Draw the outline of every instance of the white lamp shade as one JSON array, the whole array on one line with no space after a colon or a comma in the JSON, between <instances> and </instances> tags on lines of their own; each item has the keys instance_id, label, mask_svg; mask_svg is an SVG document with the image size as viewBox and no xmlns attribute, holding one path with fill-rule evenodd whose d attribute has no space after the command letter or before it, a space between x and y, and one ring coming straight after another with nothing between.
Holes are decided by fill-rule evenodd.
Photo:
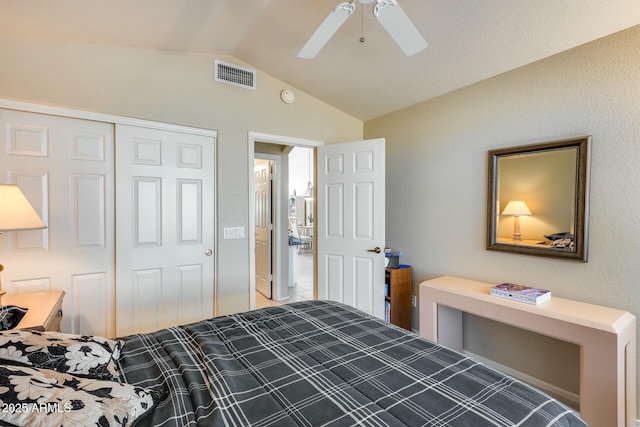
<instances>
[{"instance_id":1,"label":"white lamp shade","mask_svg":"<svg viewBox=\"0 0 640 427\"><path fill-rule=\"evenodd\" d=\"M509 201L501 215L510 215L514 216L527 215L531 215L531 212L528 207L524 201L516 200Z\"/></svg>"},{"instance_id":2,"label":"white lamp shade","mask_svg":"<svg viewBox=\"0 0 640 427\"><path fill-rule=\"evenodd\" d=\"M0 184L0 231L8 231L27 230L44 229L46 227L39 216L28 201L17 185L5 184Z\"/></svg>"}]
</instances>

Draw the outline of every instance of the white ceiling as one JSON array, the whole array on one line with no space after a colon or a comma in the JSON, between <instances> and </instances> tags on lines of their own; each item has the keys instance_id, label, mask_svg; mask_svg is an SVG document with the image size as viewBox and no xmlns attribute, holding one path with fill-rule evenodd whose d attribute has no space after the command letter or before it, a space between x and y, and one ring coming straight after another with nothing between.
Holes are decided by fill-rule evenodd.
<instances>
[{"instance_id":1,"label":"white ceiling","mask_svg":"<svg viewBox=\"0 0 640 427\"><path fill-rule=\"evenodd\" d=\"M356 11L314 59L298 59L297 53L324 18L340 0L0 0L0 37L31 38L164 49L230 55L287 83L361 120L367 120L451 91L635 25L640 24L640 0L397 0L429 44L428 49L407 58L370 13L373 5L357 5ZM358 42L362 29L366 40L364 44Z\"/></svg>"}]
</instances>

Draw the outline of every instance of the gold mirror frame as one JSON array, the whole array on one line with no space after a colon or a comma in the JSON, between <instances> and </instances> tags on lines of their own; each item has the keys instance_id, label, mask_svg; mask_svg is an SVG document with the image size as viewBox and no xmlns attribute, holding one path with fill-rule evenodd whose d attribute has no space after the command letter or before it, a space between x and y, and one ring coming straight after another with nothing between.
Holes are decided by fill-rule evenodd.
<instances>
[{"instance_id":1,"label":"gold mirror frame","mask_svg":"<svg viewBox=\"0 0 640 427\"><path fill-rule=\"evenodd\" d=\"M590 154L591 136L585 136L576 138L488 151L488 176L486 250L490 250L558 258L587 262L589 184ZM574 198L571 216L574 244L573 248L563 248L553 247L550 240L542 237L539 242L531 243L524 243L514 240L510 242L503 238L498 238L498 221L499 209L503 209L507 202L499 200L499 186L500 180L499 159L512 157L543 154L566 149L576 149ZM550 191L553 189L537 188L538 192ZM502 201L502 208L498 207Z\"/></svg>"}]
</instances>

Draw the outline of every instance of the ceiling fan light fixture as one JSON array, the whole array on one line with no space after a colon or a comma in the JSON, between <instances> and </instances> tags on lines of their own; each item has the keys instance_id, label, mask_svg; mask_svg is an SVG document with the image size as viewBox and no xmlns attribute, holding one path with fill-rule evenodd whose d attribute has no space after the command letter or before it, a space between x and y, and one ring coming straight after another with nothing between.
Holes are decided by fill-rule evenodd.
<instances>
[{"instance_id":1,"label":"ceiling fan light fixture","mask_svg":"<svg viewBox=\"0 0 640 427\"><path fill-rule=\"evenodd\" d=\"M362 4L376 3L373 9L373 13L383 27L404 52L407 56L411 56L427 48L427 43L396 0L357 0ZM339 3L325 19L298 53L298 58L313 58L346 21L355 9L355 0ZM359 41L364 42L363 35Z\"/></svg>"}]
</instances>

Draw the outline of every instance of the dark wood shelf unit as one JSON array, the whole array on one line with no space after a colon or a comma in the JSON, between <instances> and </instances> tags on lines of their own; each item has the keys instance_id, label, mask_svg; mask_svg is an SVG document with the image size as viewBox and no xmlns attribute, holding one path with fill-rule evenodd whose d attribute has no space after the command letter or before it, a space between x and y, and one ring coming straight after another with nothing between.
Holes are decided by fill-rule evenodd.
<instances>
[{"instance_id":1,"label":"dark wood shelf unit","mask_svg":"<svg viewBox=\"0 0 640 427\"><path fill-rule=\"evenodd\" d=\"M403 268L385 268L385 281L389 286L389 297L385 297L390 303L390 323L411 331L412 315L411 297L412 293L412 267L405 267Z\"/></svg>"}]
</instances>

